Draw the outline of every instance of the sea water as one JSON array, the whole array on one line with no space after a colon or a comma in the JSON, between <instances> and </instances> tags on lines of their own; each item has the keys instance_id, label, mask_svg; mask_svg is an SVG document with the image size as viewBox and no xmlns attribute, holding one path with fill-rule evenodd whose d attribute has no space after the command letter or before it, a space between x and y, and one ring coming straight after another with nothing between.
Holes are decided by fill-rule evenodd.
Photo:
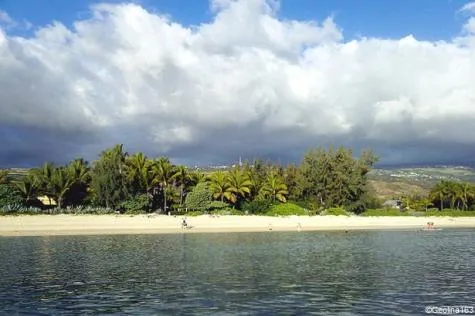
<instances>
[{"instance_id":1,"label":"sea water","mask_svg":"<svg viewBox=\"0 0 475 316\"><path fill-rule=\"evenodd\" d=\"M6 315L75 315L79 314L154 315L324 315L335 314L358 315L424 315L426 306L475 306L475 230L455 229L438 231L360 231L338 232L290 232L142 235L94 236L0 237L0 313Z\"/></svg>"}]
</instances>

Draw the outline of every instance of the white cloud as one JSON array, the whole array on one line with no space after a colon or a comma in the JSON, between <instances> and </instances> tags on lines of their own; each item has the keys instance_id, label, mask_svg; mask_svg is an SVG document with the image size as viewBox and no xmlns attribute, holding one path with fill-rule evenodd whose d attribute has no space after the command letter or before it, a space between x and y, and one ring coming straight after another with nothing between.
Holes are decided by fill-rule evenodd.
<instances>
[{"instance_id":1,"label":"white cloud","mask_svg":"<svg viewBox=\"0 0 475 316\"><path fill-rule=\"evenodd\" d=\"M470 12L475 12L475 2L470 2L466 4L461 8L461 11Z\"/></svg>"},{"instance_id":2,"label":"white cloud","mask_svg":"<svg viewBox=\"0 0 475 316\"><path fill-rule=\"evenodd\" d=\"M14 20L4 11L0 10L0 23L4 23L9 24L14 23Z\"/></svg>"},{"instance_id":3,"label":"white cloud","mask_svg":"<svg viewBox=\"0 0 475 316\"><path fill-rule=\"evenodd\" d=\"M108 146L115 141L133 145L135 149L151 152L165 152L182 157L189 156L206 147L208 157L236 157L242 151L274 154L316 143L320 139L339 141L349 139L360 145L402 146L407 142L461 142L472 145L475 141L470 129L475 119L475 26L473 17L468 19L462 34L451 41L428 42L418 40L411 36L392 40L373 38L344 41L342 31L330 18L322 22L277 19L278 2L261 0L213 0L210 4L216 15L211 22L190 28L150 12L135 4L102 4L92 7L92 18L76 22L72 30L57 22L42 28L32 38L12 37L0 29L0 123L16 128L53 131L62 135L77 135L77 153L85 151L82 145ZM2 147L3 157L7 157L8 148ZM465 11L470 11L474 7L467 5Z\"/></svg>"}]
</instances>

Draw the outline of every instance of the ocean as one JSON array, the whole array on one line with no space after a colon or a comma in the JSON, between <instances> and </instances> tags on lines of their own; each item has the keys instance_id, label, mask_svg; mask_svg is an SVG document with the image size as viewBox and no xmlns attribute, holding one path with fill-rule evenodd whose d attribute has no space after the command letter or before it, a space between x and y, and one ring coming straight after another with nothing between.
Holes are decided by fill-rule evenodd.
<instances>
[{"instance_id":1,"label":"ocean","mask_svg":"<svg viewBox=\"0 0 475 316\"><path fill-rule=\"evenodd\" d=\"M226 233L150 235L19 237L0 237L0 314L5 315L281 315L423 315L441 308L470 307L475 305L475 229L447 229L439 231L417 231L413 230L387 231Z\"/></svg>"}]
</instances>

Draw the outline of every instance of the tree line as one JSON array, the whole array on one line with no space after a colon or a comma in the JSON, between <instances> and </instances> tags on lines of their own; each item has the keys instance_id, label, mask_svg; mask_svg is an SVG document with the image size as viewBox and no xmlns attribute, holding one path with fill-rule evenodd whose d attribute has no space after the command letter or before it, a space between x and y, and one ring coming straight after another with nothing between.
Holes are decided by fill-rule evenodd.
<instances>
[{"instance_id":1,"label":"tree line","mask_svg":"<svg viewBox=\"0 0 475 316\"><path fill-rule=\"evenodd\" d=\"M354 157L352 151L346 147L324 149L318 148L307 151L299 164L290 164L286 166L257 160L234 167L230 170L205 173L198 170L191 170L185 166L173 164L168 157L149 158L142 153L127 154L122 145L117 145L102 152L96 161L89 163L80 157L66 165L60 166L47 162L40 167L29 170L25 176L11 180L6 184L8 178L6 172L0 173L0 182L14 192L18 203L27 206L38 206L38 197L45 196L54 201L58 208L83 205L89 205L114 209L120 211L134 210L168 212L178 211L187 208L200 208L200 199L206 196L212 200L215 207L231 207L237 210L243 210L252 203L266 205L293 202L310 209L322 209L340 207L357 214L378 204L368 185L367 175L378 159L371 151L363 151L358 158ZM10 191L9 201L3 203L11 203L13 198Z\"/></svg>"},{"instance_id":2,"label":"tree line","mask_svg":"<svg viewBox=\"0 0 475 316\"><path fill-rule=\"evenodd\" d=\"M409 194L402 197L401 201L402 203L402 207L419 211L426 211L431 208L435 208L439 210L449 209L456 210L461 210L465 211L470 210L475 210L475 184L467 182L448 180L442 180L434 185L428 194L422 195Z\"/></svg>"}]
</instances>

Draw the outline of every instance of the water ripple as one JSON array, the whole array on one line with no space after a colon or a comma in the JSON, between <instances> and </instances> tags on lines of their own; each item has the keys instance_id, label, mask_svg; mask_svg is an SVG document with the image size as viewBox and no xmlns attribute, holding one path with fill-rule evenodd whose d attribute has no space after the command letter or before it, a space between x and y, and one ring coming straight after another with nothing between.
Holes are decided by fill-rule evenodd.
<instances>
[{"instance_id":1,"label":"water ripple","mask_svg":"<svg viewBox=\"0 0 475 316\"><path fill-rule=\"evenodd\" d=\"M425 305L475 305L475 230L446 230L431 234L416 232L354 232L350 235L337 233L269 233L153 235L58 237L25 237L0 239L0 311L5 314L64 315L91 314L107 315L112 314L250 315L405 315L424 314Z\"/></svg>"}]
</instances>

